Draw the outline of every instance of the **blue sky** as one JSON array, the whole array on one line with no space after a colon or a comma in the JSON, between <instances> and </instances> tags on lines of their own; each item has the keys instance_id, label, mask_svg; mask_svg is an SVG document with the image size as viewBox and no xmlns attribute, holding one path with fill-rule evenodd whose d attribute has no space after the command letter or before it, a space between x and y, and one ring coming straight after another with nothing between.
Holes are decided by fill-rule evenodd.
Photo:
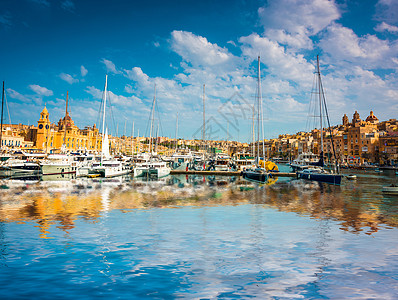
<instances>
[{"instance_id":1,"label":"blue sky","mask_svg":"<svg viewBox=\"0 0 398 300\"><path fill-rule=\"evenodd\" d=\"M317 54L321 57L321 68L332 124L340 124L344 112L351 116L356 109L364 119L371 109L381 121L398 117L398 0L361 1L294 0L250 1L138 1L16 0L3 0L0 14L1 60L0 79L6 81L6 94L13 123L37 124L40 112L46 103L52 122L56 122L64 115L66 92L69 91L71 116L79 127L97 125L102 91L107 73L114 122L108 123L111 133L116 134L116 123L119 124L118 134L131 133L132 121L142 135L148 132L147 127L154 87L156 82L162 134L174 137L176 116L179 112L179 136L185 138L200 137L202 121L202 86L206 84L206 114L214 128L212 138L230 138L248 141L250 137L251 116L246 107L255 101L257 56L261 55L262 95L264 103L265 137L272 138L279 134L310 130L308 119L314 68Z\"/></svg>"}]
</instances>

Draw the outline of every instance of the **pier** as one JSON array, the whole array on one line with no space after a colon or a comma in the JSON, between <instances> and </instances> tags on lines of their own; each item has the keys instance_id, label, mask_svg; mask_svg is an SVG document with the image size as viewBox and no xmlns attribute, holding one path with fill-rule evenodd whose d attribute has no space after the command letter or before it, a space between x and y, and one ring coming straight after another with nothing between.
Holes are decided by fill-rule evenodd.
<instances>
[{"instance_id":1,"label":"pier","mask_svg":"<svg viewBox=\"0 0 398 300\"><path fill-rule=\"evenodd\" d=\"M229 176L241 176L241 172L239 171L205 171L187 170L189 171L181 170L171 170L170 174L174 175L175 174L197 175L208 175ZM296 173L278 172L271 172L272 176L275 177L296 177Z\"/></svg>"}]
</instances>

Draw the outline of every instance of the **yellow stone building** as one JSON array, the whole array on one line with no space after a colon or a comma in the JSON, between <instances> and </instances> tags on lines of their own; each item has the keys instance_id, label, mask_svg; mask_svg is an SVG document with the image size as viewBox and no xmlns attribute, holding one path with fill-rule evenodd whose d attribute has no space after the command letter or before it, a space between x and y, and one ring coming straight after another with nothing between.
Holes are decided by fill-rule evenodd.
<instances>
[{"instance_id":1,"label":"yellow stone building","mask_svg":"<svg viewBox=\"0 0 398 300\"><path fill-rule=\"evenodd\" d=\"M36 143L36 147L47 152L57 149L60 149L64 143L67 151L80 151L99 152L101 151L102 141L99 131L95 124L91 127L87 127L83 129L79 129L74 123L68 112L67 112L65 117L59 120L58 124L51 123L49 119L49 113L46 106L40 114L40 118L38 122Z\"/></svg>"}]
</instances>

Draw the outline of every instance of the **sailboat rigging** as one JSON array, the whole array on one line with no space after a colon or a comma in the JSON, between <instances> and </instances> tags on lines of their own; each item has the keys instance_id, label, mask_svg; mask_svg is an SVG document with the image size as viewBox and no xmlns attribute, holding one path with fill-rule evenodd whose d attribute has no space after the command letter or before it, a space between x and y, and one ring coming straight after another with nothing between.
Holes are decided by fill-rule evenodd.
<instances>
[{"instance_id":1,"label":"sailboat rigging","mask_svg":"<svg viewBox=\"0 0 398 300\"><path fill-rule=\"evenodd\" d=\"M122 162L111 158L109 151L109 145L108 132L107 127L105 127L106 110L107 90L108 77L106 74L105 83L103 100L102 133L103 131L102 139L101 158L99 163L95 163L92 168L93 172L99 174L104 177L113 177L123 175L129 173L130 171Z\"/></svg>"},{"instance_id":2,"label":"sailboat rigging","mask_svg":"<svg viewBox=\"0 0 398 300\"><path fill-rule=\"evenodd\" d=\"M324 108L327 118L329 131L331 126L329 120L324 92L322 83L319 62L319 57L317 54L317 67L316 74L318 94L319 107L320 119L320 158L318 163L314 166L309 166L305 169L297 172L299 178L317 181L330 183L339 185L341 182L342 175L337 173L333 173L327 172L324 168L324 154L323 141L324 143L323 134L323 110ZM332 146L334 151L333 138L332 140ZM337 157L335 161L337 164ZM335 169L337 172L338 170L336 167Z\"/></svg>"},{"instance_id":3,"label":"sailboat rigging","mask_svg":"<svg viewBox=\"0 0 398 300\"><path fill-rule=\"evenodd\" d=\"M254 138L254 120L255 118L254 113L255 109L257 112L257 116L256 120L257 126L257 151L253 151L255 154L255 162L256 168L250 169L245 169L242 173L243 178L245 179L262 183L266 182L270 176L269 170L277 171L278 167L274 163L265 161L264 144L264 136L262 136L263 144L263 160L260 159L260 119L262 125L262 106L261 87L260 56L258 56L258 65L257 70L258 74L257 79L257 89L256 102L257 110L253 107L253 122L252 132ZM255 142L253 139L253 150L255 150ZM261 119L259 118L261 114Z\"/></svg>"}]
</instances>

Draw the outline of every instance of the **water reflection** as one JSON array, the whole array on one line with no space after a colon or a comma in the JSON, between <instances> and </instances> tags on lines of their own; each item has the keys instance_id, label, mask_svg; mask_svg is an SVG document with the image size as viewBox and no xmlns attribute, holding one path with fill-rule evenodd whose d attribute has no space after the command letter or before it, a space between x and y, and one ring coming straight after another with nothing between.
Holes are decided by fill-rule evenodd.
<instances>
[{"instance_id":1,"label":"water reflection","mask_svg":"<svg viewBox=\"0 0 398 300\"><path fill-rule=\"evenodd\" d=\"M54 225L68 234L75 226L76 220L80 218L94 223L108 211L117 209L125 212L138 209L180 207L185 206L220 206L248 204L256 204L274 208L284 212L291 212L321 220L332 219L339 222L341 230L354 233L374 234L382 228L398 227L398 206L396 197L381 195L380 188L387 180L369 182L366 174L362 174L363 178L354 182L348 181L340 186L308 181L282 178L273 180L264 185L247 182L238 177L229 177L186 175L170 176L154 181L132 179L128 176L109 179L95 179L53 176L2 181L0 193L0 217L2 222L36 222L41 238L49 238L49 228Z\"/></svg>"}]
</instances>

